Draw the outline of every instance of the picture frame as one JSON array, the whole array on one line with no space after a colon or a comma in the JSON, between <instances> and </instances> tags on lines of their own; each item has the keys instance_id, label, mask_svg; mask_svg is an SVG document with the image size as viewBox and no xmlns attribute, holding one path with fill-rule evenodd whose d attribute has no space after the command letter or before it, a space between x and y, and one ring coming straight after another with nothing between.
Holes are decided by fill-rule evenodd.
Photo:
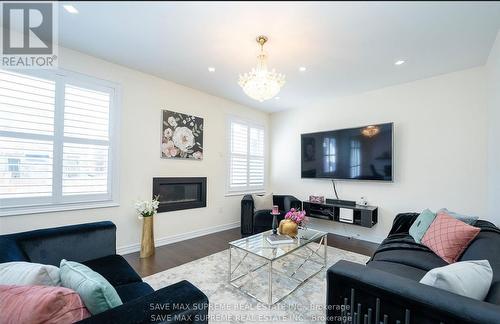
<instances>
[{"instance_id":1,"label":"picture frame","mask_svg":"<svg viewBox=\"0 0 500 324\"><path fill-rule=\"evenodd\" d=\"M203 144L204 120L203 118L187 114L164 109L161 110L162 117L161 132L161 158L170 159L182 159L203 160Z\"/></svg>"}]
</instances>

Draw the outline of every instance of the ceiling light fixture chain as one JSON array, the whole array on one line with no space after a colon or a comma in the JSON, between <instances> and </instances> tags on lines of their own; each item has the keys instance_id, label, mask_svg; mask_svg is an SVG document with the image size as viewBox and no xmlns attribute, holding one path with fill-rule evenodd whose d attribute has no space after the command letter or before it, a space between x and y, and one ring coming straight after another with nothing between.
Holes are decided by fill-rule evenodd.
<instances>
[{"instance_id":1,"label":"ceiling light fixture chain","mask_svg":"<svg viewBox=\"0 0 500 324\"><path fill-rule=\"evenodd\" d=\"M261 52L263 52L263 48L264 44L268 41L268 38L266 37L267 36L261 35L257 37L256 40L260 45L261 49Z\"/></svg>"}]
</instances>

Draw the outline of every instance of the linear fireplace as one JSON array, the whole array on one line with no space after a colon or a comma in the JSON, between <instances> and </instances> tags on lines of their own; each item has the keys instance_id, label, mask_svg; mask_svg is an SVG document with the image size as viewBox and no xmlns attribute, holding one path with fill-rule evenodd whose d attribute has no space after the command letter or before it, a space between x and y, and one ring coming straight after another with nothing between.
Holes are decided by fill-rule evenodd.
<instances>
[{"instance_id":1,"label":"linear fireplace","mask_svg":"<svg viewBox=\"0 0 500 324\"><path fill-rule=\"evenodd\" d=\"M206 195L207 187L206 185L207 177L159 177L157 178L153 178L153 196L159 196L159 205L158 212L163 212L187 209L206 207Z\"/></svg>"}]
</instances>

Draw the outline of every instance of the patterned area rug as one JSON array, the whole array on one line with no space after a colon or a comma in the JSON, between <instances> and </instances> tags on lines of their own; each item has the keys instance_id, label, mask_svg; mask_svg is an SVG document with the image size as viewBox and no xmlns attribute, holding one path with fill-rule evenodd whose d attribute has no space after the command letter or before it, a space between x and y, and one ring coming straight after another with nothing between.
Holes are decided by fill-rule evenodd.
<instances>
[{"instance_id":1,"label":"patterned area rug","mask_svg":"<svg viewBox=\"0 0 500 324\"><path fill-rule=\"evenodd\" d=\"M209 315L211 323L280 323L325 323L326 282L325 275L328 267L343 259L363 264L367 262L370 257L331 247L327 247L327 267L319 272L281 301L271 306L259 302L228 283L228 273L229 255L228 250L223 251L159 273L147 277L143 279L156 290L182 280L188 280L200 289L208 296L210 303ZM296 286L296 282L278 272L292 274L302 262L303 258L290 254L274 265L273 280L273 295L279 297ZM250 276L245 276L236 283L261 299L266 300L269 274L268 267L264 266ZM234 274L233 278L248 271L250 267L257 267L264 262L258 258L247 257ZM317 263L308 261L300 269L294 277L305 277L315 272L320 268ZM235 256L233 249L233 266L243 255Z\"/></svg>"}]
</instances>

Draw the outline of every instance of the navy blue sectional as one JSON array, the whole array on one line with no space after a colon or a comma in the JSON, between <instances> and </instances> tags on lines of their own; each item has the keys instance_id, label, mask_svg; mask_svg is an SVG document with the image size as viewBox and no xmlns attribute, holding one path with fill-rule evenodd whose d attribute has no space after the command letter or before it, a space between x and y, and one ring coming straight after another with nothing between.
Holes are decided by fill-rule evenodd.
<instances>
[{"instance_id":1,"label":"navy blue sectional","mask_svg":"<svg viewBox=\"0 0 500 324\"><path fill-rule=\"evenodd\" d=\"M79 323L118 323L122 324L131 323L208 323L208 299L205 294L187 281L182 281L155 291L146 283L139 276L122 256L116 254L116 227L111 221L84 224L37 230L0 236L0 263L16 261L32 262L59 266L61 260L65 259L83 263L103 276L114 286L122 301L122 305L89 318Z\"/></svg>"},{"instance_id":2,"label":"navy blue sectional","mask_svg":"<svg viewBox=\"0 0 500 324\"><path fill-rule=\"evenodd\" d=\"M500 229L488 221L478 220L474 225L482 230L462 254L458 261L481 260L488 260L493 270L493 280L489 292L484 301L472 299L430 286L418 283L429 270L448 264L424 245L416 243L409 234L409 229L419 214L415 213L404 213L396 216L391 230L388 236L381 244L366 266L344 260L337 262L327 272L327 314L329 323L342 323L349 312L354 323L377 323L381 322L396 323L438 324L442 323L451 324L496 324L500 323Z\"/></svg>"}]
</instances>

